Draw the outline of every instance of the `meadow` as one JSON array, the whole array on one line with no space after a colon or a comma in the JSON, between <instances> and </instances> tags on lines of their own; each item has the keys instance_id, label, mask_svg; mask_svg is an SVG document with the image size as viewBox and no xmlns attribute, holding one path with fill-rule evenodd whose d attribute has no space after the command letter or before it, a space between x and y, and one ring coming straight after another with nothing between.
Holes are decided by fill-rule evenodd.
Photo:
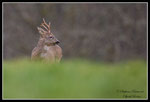
<instances>
[{"instance_id":1,"label":"meadow","mask_svg":"<svg viewBox=\"0 0 150 102\"><path fill-rule=\"evenodd\" d=\"M98 61L94 61L83 59L69 59L63 60L58 64L50 64L37 61L31 61L27 59L18 59L14 60L4 60L3 63L3 88L2 86L3 92L3 99L129 99L127 98L134 99L147 99L147 65L146 61L142 60L134 60L124 61L116 63L109 63Z\"/></svg>"}]
</instances>

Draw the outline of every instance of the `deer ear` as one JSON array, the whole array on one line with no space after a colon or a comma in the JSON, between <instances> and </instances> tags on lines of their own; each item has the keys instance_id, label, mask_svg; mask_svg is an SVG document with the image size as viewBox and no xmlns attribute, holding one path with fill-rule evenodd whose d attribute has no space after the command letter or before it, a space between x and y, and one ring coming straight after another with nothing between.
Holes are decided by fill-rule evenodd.
<instances>
[{"instance_id":1,"label":"deer ear","mask_svg":"<svg viewBox=\"0 0 150 102\"><path fill-rule=\"evenodd\" d=\"M41 37L44 37L45 36L45 32L42 28L38 27L37 28L38 30L41 35Z\"/></svg>"},{"instance_id":2,"label":"deer ear","mask_svg":"<svg viewBox=\"0 0 150 102\"><path fill-rule=\"evenodd\" d=\"M40 33L40 37L43 38L46 36L42 34L41 35Z\"/></svg>"}]
</instances>

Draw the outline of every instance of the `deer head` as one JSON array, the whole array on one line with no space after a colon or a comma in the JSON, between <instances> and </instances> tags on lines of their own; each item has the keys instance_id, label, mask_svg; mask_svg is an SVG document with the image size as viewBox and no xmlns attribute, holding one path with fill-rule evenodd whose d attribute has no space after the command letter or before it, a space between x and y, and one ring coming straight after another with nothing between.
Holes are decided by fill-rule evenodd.
<instances>
[{"instance_id":1,"label":"deer head","mask_svg":"<svg viewBox=\"0 0 150 102\"><path fill-rule=\"evenodd\" d=\"M49 24L46 23L43 17L43 24L42 22L40 26L42 26L40 27L37 27L37 28L41 36L39 37L44 39L44 44L48 46L53 45L60 43L58 39L51 33L50 28L50 21ZM42 27L43 27L44 28L40 28Z\"/></svg>"}]
</instances>

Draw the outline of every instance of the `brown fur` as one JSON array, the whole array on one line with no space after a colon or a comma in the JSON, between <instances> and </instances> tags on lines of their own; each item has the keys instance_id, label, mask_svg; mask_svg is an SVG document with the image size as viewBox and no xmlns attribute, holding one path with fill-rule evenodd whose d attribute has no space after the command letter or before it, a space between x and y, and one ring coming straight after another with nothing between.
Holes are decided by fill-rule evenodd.
<instances>
[{"instance_id":1,"label":"brown fur","mask_svg":"<svg viewBox=\"0 0 150 102\"><path fill-rule=\"evenodd\" d=\"M61 60L62 56L62 50L60 46L58 45L59 41L57 39L50 31L50 22L48 26L48 24L46 24L45 23L46 23L44 19L42 20L45 22L40 26L42 26L48 31L43 30L43 29L38 27L39 32L41 35L40 39L39 40L37 45L32 51L31 59L33 60L38 59L43 59L50 62L59 62ZM45 24L45 26L43 26L44 24Z\"/></svg>"}]
</instances>

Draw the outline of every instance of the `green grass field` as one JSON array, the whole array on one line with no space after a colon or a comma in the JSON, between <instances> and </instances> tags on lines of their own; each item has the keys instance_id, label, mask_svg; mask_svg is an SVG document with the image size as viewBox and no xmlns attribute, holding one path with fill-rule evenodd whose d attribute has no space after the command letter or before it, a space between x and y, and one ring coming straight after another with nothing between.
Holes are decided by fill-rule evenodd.
<instances>
[{"instance_id":1,"label":"green grass field","mask_svg":"<svg viewBox=\"0 0 150 102\"><path fill-rule=\"evenodd\" d=\"M94 99L110 99L114 98L125 99L130 99L135 98L146 99L147 95L147 66L146 61L140 60L134 60L122 62L117 63L113 64L101 62L96 62L83 59L64 60L58 64L51 64L32 61L25 59L19 59L17 60L3 61L3 99Z\"/></svg>"}]
</instances>

